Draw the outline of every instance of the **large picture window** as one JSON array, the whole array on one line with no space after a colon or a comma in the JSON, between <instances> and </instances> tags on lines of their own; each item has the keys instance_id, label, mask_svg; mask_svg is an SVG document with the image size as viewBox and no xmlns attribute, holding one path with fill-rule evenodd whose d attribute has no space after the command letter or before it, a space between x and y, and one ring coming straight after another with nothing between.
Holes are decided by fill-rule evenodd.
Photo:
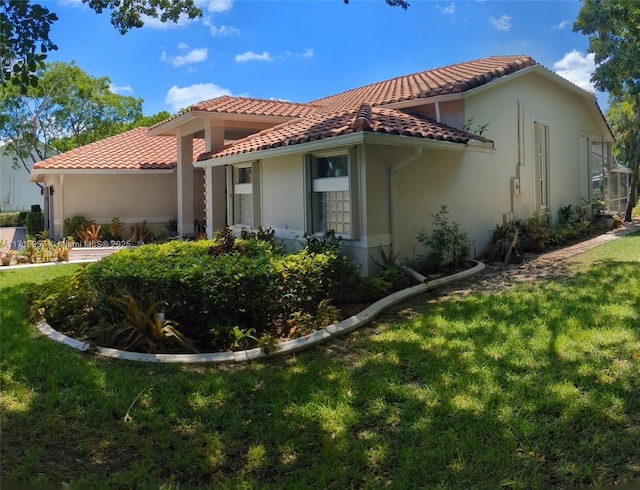
<instances>
[{"instance_id":1,"label":"large picture window","mask_svg":"<svg viewBox=\"0 0 640 490\"><path fill-rule=\"evenodd\" d=\"M348 238L352 236L352 211L349 173L349 158L347 154L340 154L331 156L313 156L311 161L312 195L312 225L314 233L323 233L333 229L339 235Z\"/></svg>"}]
</instances>

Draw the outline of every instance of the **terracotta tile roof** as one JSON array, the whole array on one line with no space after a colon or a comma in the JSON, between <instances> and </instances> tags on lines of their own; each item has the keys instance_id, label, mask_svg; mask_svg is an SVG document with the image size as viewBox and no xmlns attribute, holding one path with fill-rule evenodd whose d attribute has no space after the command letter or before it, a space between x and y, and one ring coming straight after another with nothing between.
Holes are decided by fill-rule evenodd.
<instances>
[{"instance_id":1,"label":"terracotta tile roof","mask_svg":"<svg viewBox=\"0 0 640 490\"><path fill-rule=\"evenodd\" d=\"M290 121L239 140L216 152L205 152L198 157L199 161L228 156L249 153L274 148L290 146L352 133L365 131L466 144L471 140L492 143L491 140L436 122L425 117L414 116L395 110L372 107L368 104L363 104L355 111L344 111L318 110L304 118Z\"/></svg>"},{"instance_id":2,"label":"terracotta tile roof","mask_svg":"<svg viewBox=\"0 0 640 490\"><path fill-rule=\"evenodd\" d=\"M33 168L37 170L48 169L78 169L97 170L110 169L114 170L147 169L171 169L176 167L177 147L175 138L161 137L151 137L147 135L148 128L140 127L66 152L36 163ZM194 161L196 156L204 151L204 140L194 139Z\"/></svg>"},{"instance_id":3,"label":"terracotta tile roof","mask_svg":"<svg viewBox=\"0 0 640 490\"><path fill-rule=\"evenodd\" d=\"M357 108L364 102L377 106L414 99L462 92L487 83L491 80L537 64L530 56L496 56L452 65L403 76L357 88L309 102L313 105L318 105L339 110L345 110Z\"/></svg>"},{"instance_id":4,"label":"terracotta tile roof","mask_svg":"<svg viewBox=\"0 0 640 490\"><path fill-rule=\"evenodd\" d=\"M289 117L299 117L304 116L316 110L313 105L283 101L251 98L243 97L222 96L216 98L197 103L190 107L190 111L202 111L222 113L245 114L274 116Z\"/></svg>"},{"instance_id":5,"label":"terracotta tile roof","mask_svg":"<svg viewBox=\"0 0 640 490\"><path fill-rule=\"evenodd\" d=\"M215 98L196 103L185 110L170 118L153 125L150 129L158 127L186 113L202 111L224 114L237 114L286 117L294 118L304 116L318 109L311 104L299 103L266 99L251 98L247 97L221 96Z\"/></svg>"}]
</instances>

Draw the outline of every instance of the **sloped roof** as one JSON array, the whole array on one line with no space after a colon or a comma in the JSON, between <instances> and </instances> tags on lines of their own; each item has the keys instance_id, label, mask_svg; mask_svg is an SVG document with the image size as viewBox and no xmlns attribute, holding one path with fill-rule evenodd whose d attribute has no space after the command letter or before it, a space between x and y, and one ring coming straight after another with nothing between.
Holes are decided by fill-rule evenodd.
<instances>
[{"instance_id":1,"label":"sloped roof","mask_svg":"<svg viewBox=\"0 0 640 490\"><path fill-rule=\"evenodd\" d=\"M408 75L398 77L360 87L313 101L309 104L339 109L349 109L354 108L365 102L375 106L383 105L415 99L462 92L483 85L496 78L510 74L527 67L538 64L529 56L519 56L497 56L455 64Z\"/></svg>"},{"instance_id":2,"label":"sloped roof","mask_svg":"<svg viewBox=\"0 0 640 490\"><path fill-rule=\"evenodd\" d=\"M421 117L409 115L399 111L381 108L373 108L368 104L363 104L355 111L335 111L320 109L305 117L279 125L234 142L220 150L201 154L198 158L199 161L300 144L357 132L372 132L443 141L447 142L465 144L472 140L491 144L491 140Z\"/></svg>"},{"instance_id":3,"label":"sloped roof","mask_svg":"<svg viewBox=\"0 0 640 490\"><path fill-rule=\"evenodd\" d=\"M288 117L300 117L308 114L317 109L313 105L307 104L276 100L242 97L222 96L216 98L197 103L191 106L189 110L196 111L202 111L224 113L247 114L277 116Z\"/></svg>"},{"instance_id":4,"label":"sloped roof","mask_svg":"<svg viewBox=\"0 0 640 490\"><path fill-rule=\"evenodd\" d=\"M34 164L34 170L54 169L119 170L164 169L172 169L176 167L177 151L176 140L172 138L156 137L147 136L148 127L139 127L121 134L110 137L69 151ZM204 141L195 139L194 144L194 161L196 156L205 150Z\"/></svg>"},{"instance_id":5,"label":"sloped roof","mask_svg":"<svg viewBox=\"0 0 640 490\"><path fill-rule=\"evenodd\" d=\"M252 115L263 116L286 117L293 118L302 117L316 110L316 107L311 104L299 103L286 101L245 97L226 96L226 95L193 104L185 110L170 118L153 125L150 129L154 129L171 121L186 113L195 112L204 112L224 114Z\"/></svg>"}]
</instances>

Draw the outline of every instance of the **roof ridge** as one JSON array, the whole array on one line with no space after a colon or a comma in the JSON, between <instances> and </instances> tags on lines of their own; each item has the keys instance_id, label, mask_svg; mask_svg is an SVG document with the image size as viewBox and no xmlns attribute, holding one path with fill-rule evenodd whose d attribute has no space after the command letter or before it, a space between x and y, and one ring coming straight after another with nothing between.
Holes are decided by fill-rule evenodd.
<instances>
[{"instance_id":1,"label":"roof ridge","mask_svg":"<svg viewBox=\"0 0 640 490\"><path fill-rule=\"evenodd\" d=\"M311 106L316 107L312 104L303 102L295 102L270 98L269 99L253 97L243 96L222 95L220 96L198 102L190 106L188 110L199 110L198 107L201 107L211 102L218 100L228 99L249 101L274 103L291 105L300 106Z\"/></svg>"}]
</instances>

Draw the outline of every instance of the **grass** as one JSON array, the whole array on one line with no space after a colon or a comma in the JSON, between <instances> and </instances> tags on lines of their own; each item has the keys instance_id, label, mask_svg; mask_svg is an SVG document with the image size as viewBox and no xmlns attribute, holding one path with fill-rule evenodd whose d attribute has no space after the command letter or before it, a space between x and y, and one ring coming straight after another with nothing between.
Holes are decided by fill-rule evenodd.
<instances>
[{"instance_id":1,"label":"grass","mask_svg":"<svg viewBox=\"0 0 640 490\"><path fill-rule=\"evenodd\" d=\"M640 479L640 259L635 254L638 236L629 236L599 247L597 263L579 263L576 275L563 281L523 285L502 293L446 299L426 295L400 307L344 339L290 358L241 366L153 365L102 359L74 351L37 335L24 318L24 290L32 283L71 272L71 265L0 273L1 327L0 381L2 482L68 484L72 488L381 488L571 488L603 485ZM625 250L625 260L610 261L611 250Z\"/></svg>"}]
</instances>

